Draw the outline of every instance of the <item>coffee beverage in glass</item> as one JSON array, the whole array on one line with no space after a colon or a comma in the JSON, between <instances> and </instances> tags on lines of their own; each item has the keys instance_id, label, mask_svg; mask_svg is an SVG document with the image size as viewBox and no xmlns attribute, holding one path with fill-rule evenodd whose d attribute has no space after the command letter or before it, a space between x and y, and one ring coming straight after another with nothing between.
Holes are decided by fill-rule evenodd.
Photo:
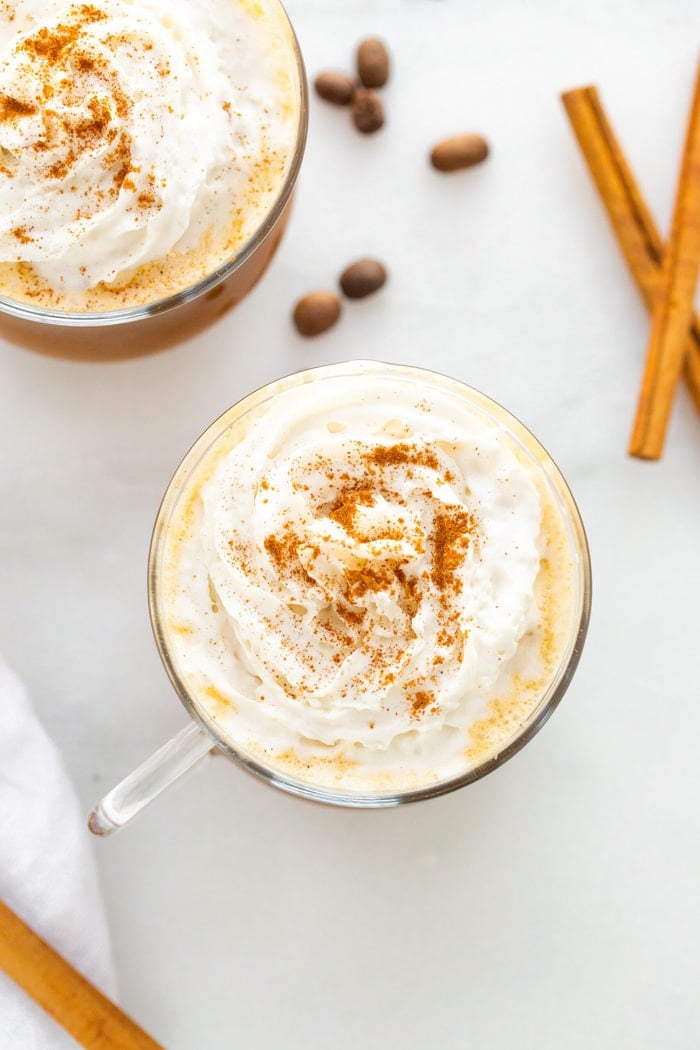
<instances>
[{"instance_id":1,"label":"coffee beverage in glass","mask_svg":"<svg viewBox=\"0 0 700 1050\"><path fill-rule=\"evenodd\" d=\"M533 736L560 700L578 663L590 609L590 565L583 527L570 491L549 456L523 425L493 401L461 383L419 368L352 361L296 374L250 395L215 422L188 453L168 488L155 525L149 569L151 615L157 643L172 683L195 722L99 805L91 817L91 829L104 835L122 824L174 777L215 745L240 765L277 787L306 798L349 806L385 806L430 797L470 783L501 764Z\"/></svg>"},{"instance_id":2,"label":"coffee beverage in glass","mask_svg":"<svg viewBox=\"0 0 700 1050\"><path fill-rule=\"evenodd\" d=\"M307 117L305 75L294 33L278 0L174 0L101 0L89 5L60 0L23 0L0 13L0 293L1 329L11 337L31 333L38 348L85 351L99 357L148 350L220 312L247 293L268 264L285 226L289 198L303 153Z\"/></svg>"}]
</instances>

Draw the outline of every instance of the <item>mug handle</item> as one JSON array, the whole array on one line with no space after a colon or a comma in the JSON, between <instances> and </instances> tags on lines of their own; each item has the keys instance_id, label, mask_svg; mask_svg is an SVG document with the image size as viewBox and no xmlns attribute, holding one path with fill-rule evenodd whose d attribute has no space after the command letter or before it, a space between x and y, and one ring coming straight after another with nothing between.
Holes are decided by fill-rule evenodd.
<instances>
[{"instance_id":1,"label":"mug handle","mask_svg":"<svg viewBox=\"0 0 700 1050\"><path fill-rule=\"evenodd\" d=\"M171 784L216 746L211 736L199 725L192 721L176 735L110 791L94 808L88 817L88 827L93 834L104 837L121 828Z\"/></svg>"}]
</instances>

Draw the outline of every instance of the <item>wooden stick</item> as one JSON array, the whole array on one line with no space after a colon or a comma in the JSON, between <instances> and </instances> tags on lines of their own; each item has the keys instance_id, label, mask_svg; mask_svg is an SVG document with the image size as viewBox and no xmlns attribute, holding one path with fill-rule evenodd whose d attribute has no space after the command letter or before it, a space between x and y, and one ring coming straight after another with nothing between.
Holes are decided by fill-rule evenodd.
<instances>
[{"instance_id":1,"label":"wooden stick","mask_svg":"<svg viewBox=\"0 0 700 1050\"><path fill-rule=\"evenodd\" d=\"M629 165L605 113L596 88L589 86L565 92L561 98L623 254L648 309L653 310L660 288L664 251L663 242ZM700 411L700 318L694 314L685 350L684 371L685 381L696 406Z\"/></svg>"},{"instance_id":2,"label":"wooden stick","mask_svg":"<svg viewBox=\"0 0 700 1050\"><path fill-rule=\"evenodd\" d=\"M93 1050L163 1050L162 1046L156 1042L83 977L36 934L4 904L0 901L0 967L83 1047Z\"/></svg>"},{"instance_id":3,"label":"wooden stick","mask_svg":"<svg viewBox=\"0 0 700 1050\"><path fill-rule=\"evenodd\" d=\"M700 266L700 65L697 71L693 98L686 136L668 245L664 261L661 289L652 315L652 325L637 412L628 450L631 456L648 459L658 459L662 452L676 387L682 368L686 345L693 314L693 302Z\"/></svg>"}]
</instances>

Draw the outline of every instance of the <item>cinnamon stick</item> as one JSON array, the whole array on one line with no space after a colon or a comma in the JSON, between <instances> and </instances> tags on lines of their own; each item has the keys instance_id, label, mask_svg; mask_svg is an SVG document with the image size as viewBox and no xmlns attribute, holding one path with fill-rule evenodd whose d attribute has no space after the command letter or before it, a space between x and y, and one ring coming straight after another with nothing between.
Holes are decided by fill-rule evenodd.
<instances>
[{"instance_id":1,"label":"cinnamon stick","mask_svg":"<svg viewBox=\"0 0 700 1050\"><path fill-rule=\"evenodd\" d=\"M647 308L652 311L659 294L664 254L663 242L623 151L605 113L596 88L589 86L567 91L561 96L564 106L620 247ZM684 378L696 406L700 411L700 318L694 314L685 347Z\"/></svg>"},{"instance_id":2,"label":"cinnamon stick","mask_svg":"<svg viewBox=\"0 0 700 1050\"><path fill-rule=\"evenodd\" d=\"M0 968L66 1030L83 1047L93 1050L163 1050L162 1046L150 1037L61 957L4 904L0 900Z\"/></svg>"},{"instance_id":3,"label":"cinnamon stick","mask_svg":"<svg viewBox=\"0 0 700 1050\"><path fill-rule=\"evenodd\" d=\"M651 332L635 421L628 450L631 455L647 459L658 459L662 452L676 387L682 368L686 342L693 314L693 301L700 268L700 65L697 71L671 226L671 231L663 266L661 288L653 311Z\"/></svg>"}]
</instances>

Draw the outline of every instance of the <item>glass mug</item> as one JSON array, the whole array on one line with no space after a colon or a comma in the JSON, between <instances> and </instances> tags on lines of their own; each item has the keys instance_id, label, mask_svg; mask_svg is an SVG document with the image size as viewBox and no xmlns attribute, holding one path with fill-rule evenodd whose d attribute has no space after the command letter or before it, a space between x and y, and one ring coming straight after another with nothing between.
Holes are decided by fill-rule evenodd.
<instances>
[{"instance_id":1,"label":"glass mug","mask_svg":"<svg viewBox=\"0 0 700 1050\"><path fill-rule=\"evenodd\" d=\"M252 289L267 269L283 236L289 218L292 194L304 153L308 123L308 88L303 60L297 38L280 0L265 0L282 25L293 56L295 75L291 88L298 117L294 145L285 177L267 214L263 215L260 224L234 256L224 261L198 281L163 298L140 305L102 311L71 312L39 306L0 295L0 335L19 345L42 353L80 360L105 361L151 353L180 342L200 331L241 301Z\"/></svg>"},{"instance_id":2,"label":"glass mug","mask_svg":"<svg viewBox=\"0 0 700 1050\"><path fill-rule=\"evenodd\" d=\"M562 698L578 664L587 629L591 602L591 574L588 547L582 522L571 492L554 462L525 426L495 402L474 389L433 372L412 367L357 361L296 373L253 392L218 418L193 445L176 471L166 491L155 522L148 563L149 607L156 643L169 678L192 719L183 730L101 800L88 818L91 832L105 836L123 825L191 766L215 748L266 783L305 799L351 807L387 807L437 796L476 781L511 758L536 734ZM197 701L178 662L165 608L164 570L170 536L176 534L191 507L198 478L208 477L218 456L236 446L250 423L275 411L275 402L286 391L305 384L360 377L370 385L376 376L448 391L467 403L471 412L504 434L520 460L536 475L558 517L570 569L569 621L556 661L525 718L498 747L458 776L450 776L406 789L363 793L315 784L233 743L222 732L215 719Z\"/></svg>"}]
</instances>

